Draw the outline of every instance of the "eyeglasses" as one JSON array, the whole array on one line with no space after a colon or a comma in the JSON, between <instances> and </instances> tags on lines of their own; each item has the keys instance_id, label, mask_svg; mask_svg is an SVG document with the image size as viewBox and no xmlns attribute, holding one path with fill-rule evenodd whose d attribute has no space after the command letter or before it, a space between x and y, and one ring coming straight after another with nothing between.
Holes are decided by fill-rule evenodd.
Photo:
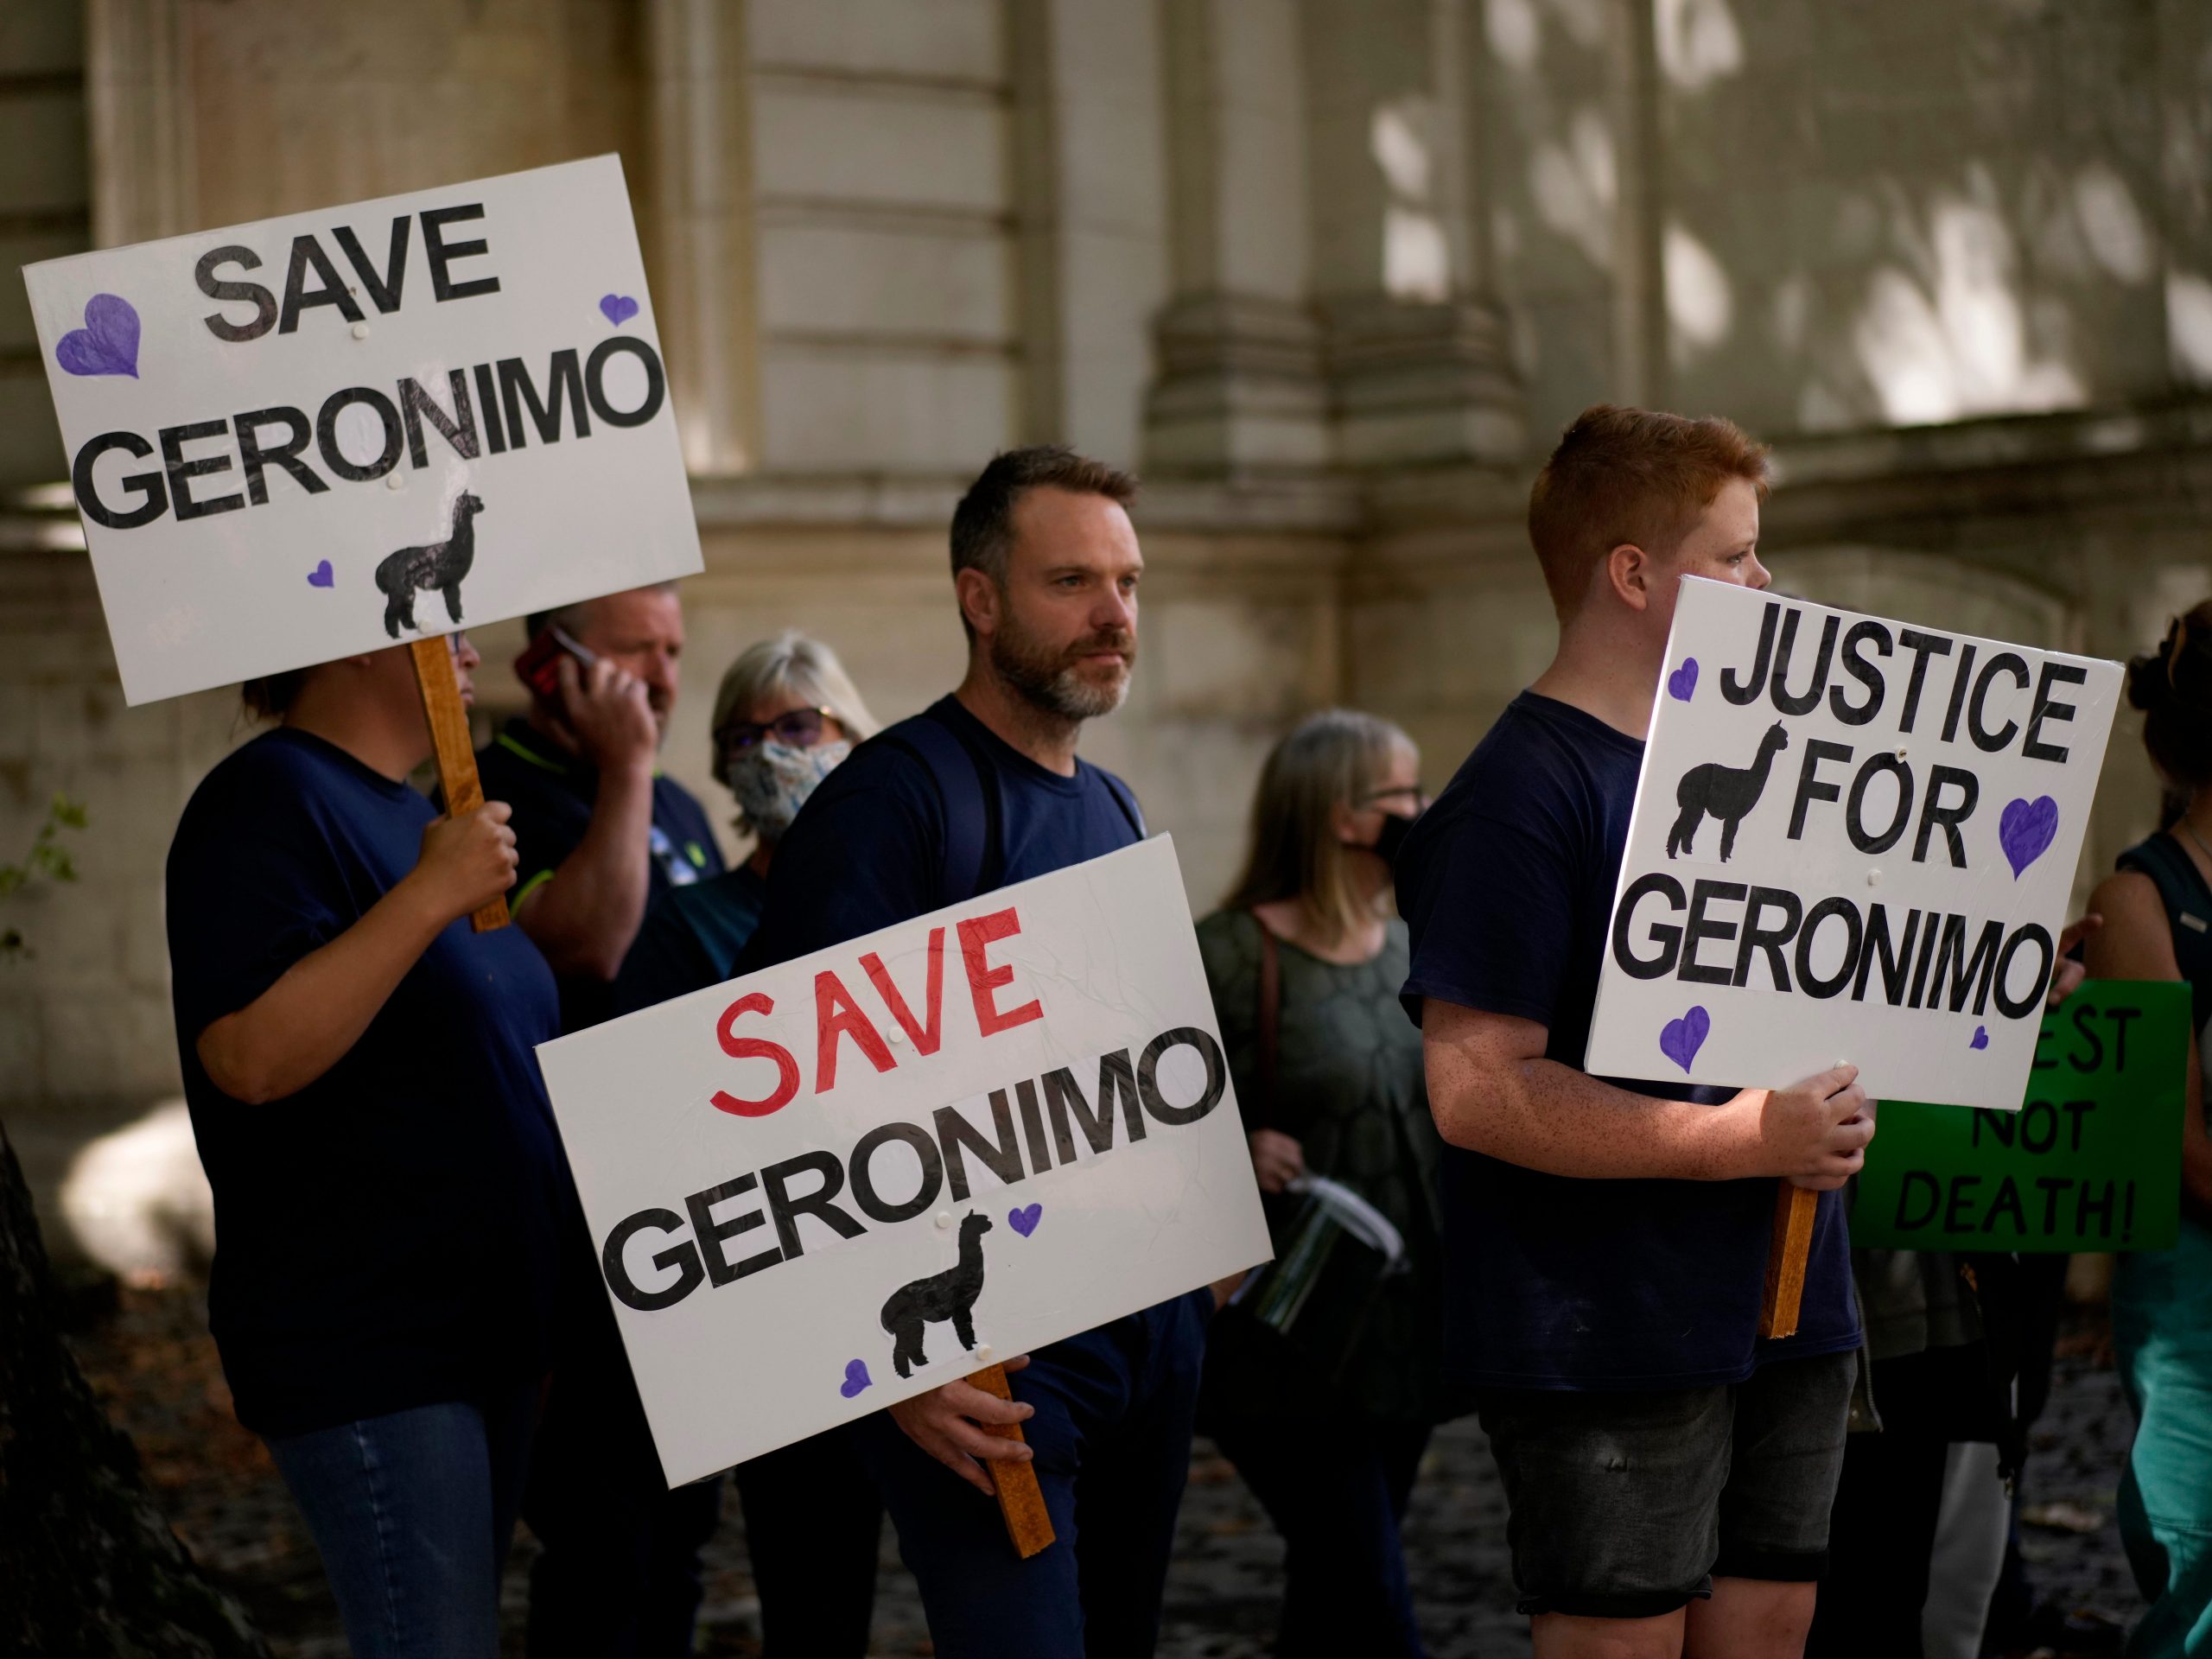
<instances>
[{"instance_id":1,"label":"eyeglasses","mask_svg":"<svg viewBox=\"0 0 2212 1659\"><path fill-rule=\"evenodd\" d=\"M725 753L745 753L769 735L791 747L810 748L822 741L825 719L835 718L833 711L824 706L791 709L766 722L732 721L717 733L718 742Z\"/></svg>"},{"instance_id":2,"label":"eyeglasses","mask_svg":"<svg viewBox=\"0 0 2212 1659\"><path fill-rule=\"evenodd\" d=\"M1375 790L1357 798L1354 803L1355 807L1363 807L1380 802L1402 798L1408 798L1417 808L1425 808L1430 799L1423 785L1417 782L1411 785Z\"/></svg>"}]
</instances>

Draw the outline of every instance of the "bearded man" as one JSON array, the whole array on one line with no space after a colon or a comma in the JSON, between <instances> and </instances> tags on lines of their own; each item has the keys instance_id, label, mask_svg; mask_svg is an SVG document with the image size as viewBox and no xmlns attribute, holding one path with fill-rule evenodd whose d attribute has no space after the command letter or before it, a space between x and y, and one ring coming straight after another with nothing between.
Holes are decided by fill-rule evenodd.
<instances>
[{"instance_id":1,"label":"bearded man","mask_svg":"<svg viewBox=\"0 0 2212 1659\"><path fill-rule=\"evenodd\" d=\"M760 925L740 971L797 958L988 891L1102 855L1142 838L1141 814L1126 785L1076 754L1082 724L1121 705L1135 662L1141 554L1127 509L1137 486L1128 474L1055 446L998 454L955 510L950 537L954 586L970 651L966 675L954 693L861 746L812 794L778 849ZM1065 1659L1152 1652L1188 1452L1211 1294L1202 1289L1007 1363L1014 1399L1006 1402L957 1380L862 1420L849 1430L897 1526L903 1555L918 1579L938 1655ZM1027 1562L1016 1560L994 1501L991 1465L1032 1459L1059 1541ZM1027 1443L993 1436L986 1426L1022 1423Z\"/></svg>"}]
</instances>

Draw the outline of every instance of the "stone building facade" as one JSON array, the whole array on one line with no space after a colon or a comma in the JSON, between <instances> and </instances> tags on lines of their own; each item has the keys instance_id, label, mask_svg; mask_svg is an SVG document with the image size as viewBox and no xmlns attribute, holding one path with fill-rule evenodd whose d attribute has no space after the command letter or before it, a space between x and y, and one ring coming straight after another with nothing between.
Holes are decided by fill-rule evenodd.
<instances>
[{"instance_id":1,"label":"stone building facade","mask_svg":"<svg viewBox=\"0 0 2212 1659\"><path fill-rule=\"evenodd\" d=\"M2212 584L2212 11L2196 0L17 0L0 11L0 245L10 264L613 150L630 181L674 384L708 566L686 588L690 663L667 764L706 795L706 709L718 671L751 639L795 624L836 643L880 713L905 714L951 682L962 652L945 575L944 527L963 482L995 448L1056 438L1143 472L1143 652L1128 707L1085 740L1175 835L1198 906L1230 878L1260 756L1300 712L1344 700L1398 718L1440 782L1548 652L1550 615L1520 525L1529 476L1561 423L1600 397L1731 414L1778 448L1764 543L1781 583L1811 597L2070 649L2125 656ZM37 957L0 969L0 1104L142 1104L175 1084L161 893L166 842L192 785L245 728L220 693L126 709L118 690L21 291L0 292L0 856L60 788L90 805L80 884L17 901ZM2085 882L2151 821L2153 788L2124 721L2082 866ZM518 627L480 635L499 695Z\"/></svg>"}]
</instances>

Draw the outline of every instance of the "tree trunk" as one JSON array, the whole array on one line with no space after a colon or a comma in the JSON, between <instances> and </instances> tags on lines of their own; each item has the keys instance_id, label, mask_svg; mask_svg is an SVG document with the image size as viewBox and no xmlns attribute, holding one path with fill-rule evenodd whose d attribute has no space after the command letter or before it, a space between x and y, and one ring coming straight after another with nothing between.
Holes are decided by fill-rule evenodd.
<instances>
[{"instance_id":1,"label":"tree trunk","mask_svg":"<svg viewBox=\"0 0 2212 1659\"><path fill-rule=\"evenodd\" d=\"M3 1127L0 1127L0 1651L86 1659L194 1656L195 1659L267 1659L268 1649L234 1600L207 1580L165 1521L146 1486L130 1438L110 1423L62 1338L56 1290L27 1185Z\"/></svg>"}]
</instances>

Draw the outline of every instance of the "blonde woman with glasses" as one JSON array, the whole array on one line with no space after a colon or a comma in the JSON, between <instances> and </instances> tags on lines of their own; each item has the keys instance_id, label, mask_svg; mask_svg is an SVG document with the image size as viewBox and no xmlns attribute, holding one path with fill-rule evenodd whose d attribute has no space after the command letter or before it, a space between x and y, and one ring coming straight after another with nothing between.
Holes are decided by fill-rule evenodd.
<instances>
[{"instance_id":1,"label":"blonde woman with glasses","mask_svg":"<svg viewBox=\"0 0 2212 1659\"><path fill-rule=\"evenodd\" d=\"M711 723L714 777L734 794L740 810L735 827L755 842L750 856L725 875L670 892L651 909L622 972L616 1001L625 1013L726 979L759 921L775 849L821 780L879 726L831 647L796 631L787 630L747 648L726 671L717 692Z\"/></svg>"},{"instance_id":2,"label":"blonde woman with glasses","mask_svg":"<svg viewBox=\"0 0 2212 1659\"><path fill-rule=\"evenodd\" d=\"M1282 1271L1313 1253L1303 1247L1344 1221L1361 1232L1372 1271L1298 1293L1256 1274L1224 1309L1211 1336L1200 1422L1268 1509L1288 1546L1279 1655L1417 1655L1421 1652L1398 1531L1430 1429L1441 1417L1438 1142L1426 1101L1421 1038L1398 1004L1409 965L1407 928L1386 910L1395 853L1425 804L1416 747L1397 727L1365 713L1333 709L1306 719L1267 758L1255 801L1249 863L1224 908L1199 925L1198 937ZM1395 1257L1367 1247L1395 1238Z\"/></svg>"}]
</instances>

